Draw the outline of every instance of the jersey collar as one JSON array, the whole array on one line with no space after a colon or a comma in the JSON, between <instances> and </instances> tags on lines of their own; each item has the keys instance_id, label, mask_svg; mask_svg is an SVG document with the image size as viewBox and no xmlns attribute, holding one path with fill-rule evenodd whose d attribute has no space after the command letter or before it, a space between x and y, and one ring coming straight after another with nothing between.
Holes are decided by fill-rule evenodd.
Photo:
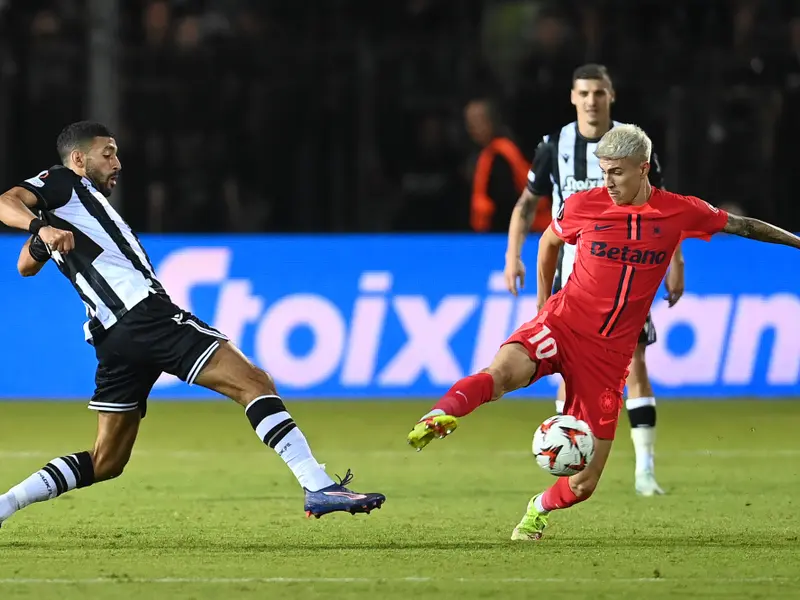
<instances>
[{"instance_id":1,"label":"jersey collar","mask_svg":"<svg viewBox=\"0 0 800 600\"><path fill-rule=\"evenodd\" d=\"M586 143L598 143L602 139L602 135L596 138L590 138L583 135L580 131L578 122L577 120L574 122L576 137ZM610 125L609 131L614 128L617 123L612 119Z\"/></svg>"},{"instance_id":2,"label":"jersey collar","mask_svg":"<svg viewBox=\"0 0 800 600\"><path fill-rule=\"evenodd\" d=\"M661 214L661 211L653 207L651 203L655 195L659 192L658 188L654 187L653 186L650 198L644 205L626 205L622 206L616 205L608 194L606 192L606 197L609 201L609 205L603 212L603 214Z\"/></svg>"},{"instance_id":3,"label":"jersey collar","mask_svg":"<svg viewBox=\"0 0 800 600\"><path fill-rule=\"evenodd\" d=\"M91 191L99 191L94 184L88 177L82 176L81 181L84 185L86 187Z\"/></svg>"}]
</instances>

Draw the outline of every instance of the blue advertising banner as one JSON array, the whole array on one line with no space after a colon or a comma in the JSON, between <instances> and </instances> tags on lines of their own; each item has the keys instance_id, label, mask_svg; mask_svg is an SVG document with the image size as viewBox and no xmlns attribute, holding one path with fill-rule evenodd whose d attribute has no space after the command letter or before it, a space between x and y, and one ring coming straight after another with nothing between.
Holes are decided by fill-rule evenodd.
<instances>
[{"instance_id":1,"label":"blue advertising banner","mask_svg":"<svg viewBox=\"0 0 800 600\"><path fill-rule=\"evenodd\" d=\"M171 298L229 336L254 362L272 374L283 394L306 398L377 398L437 396L457 379L487 365L500 344L517 325L535 316L535 238L528 241L526 259L530 273L527 292L517 300L505 291L502 276L505 236L263 236L146 236L142 239ZM687 294L671 310L659 296L652 309L660 340L648 350L649 369L659 397L800 396L800 254L790 249L723 236L708 243L691 240L685 243ZM0 281L5 331L0 386L1 398L86 398L93 393L94 349L82 339L83 306L67 280L50 264L35 278L22 279L15 271L15 261L24 238L6 235L0 238ZM215 394L164 375L154 390L153 397L184 399L210 398ZM552 397L558 380L553 376L515 395Z\"/></svg>"}]
</instances>

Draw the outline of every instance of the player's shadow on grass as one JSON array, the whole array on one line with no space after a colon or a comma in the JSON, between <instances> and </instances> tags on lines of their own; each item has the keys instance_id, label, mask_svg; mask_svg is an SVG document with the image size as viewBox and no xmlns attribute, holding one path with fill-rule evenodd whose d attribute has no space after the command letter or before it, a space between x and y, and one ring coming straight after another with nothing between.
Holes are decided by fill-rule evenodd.
<instances>
[{"instance_id":1,"label":"player's shadow on grass","mask_svg":"<svg viewBox=\"0 0 800 600\"><path fill-rule=\"evenodd\" d=\"M200 501L207 503L223 503L225 504L247 502L273 502L277 501L296 502L296 496L288 494L260 494L262 495L242 496L217 496L213 497L201 496L193 496L184 498L185 500ZM407 501L413 500L430 499L445 500L453 498L459 500L463 500L463 494L459 493L441 493L437 492L429 494L417 494L406 496L399 494L393 494L391 499L397 499ZM477 490L479 494L491 495L496 498L508 497L516 499L528 493L513 490L509 491L505 491Z\"/></svg>"},{"instance_id":2,"label":"player's shadow on grass","mask_svg":"<svg viewBox=\"0 0 800 600\"><path fill-rule=\"evenodd\" d=\"M730 548L773 549L783 546L797 547L797 540L763 541L755 543L751 540L739 540L715 541L684 539L678 540L674 538L630 541L610 540L597 541L582 539L551 539L541 543L525 543L513 542L504 536L496 540L444 542L440 541L426 542L396 540L384 542L350 543L310 543L297 546L296 550L340 551L347 550L359 551L364 550L439 550L447 551L454 550L466 551L495 550L502 548L504 552L512 548L519 548L522 552L526 548L548 546L562 550L568 548L592 549L597 548L627 548L631 550L642 549L662 549L668 540L672 548ZM238 546L240 548L256 552L265 552L276 551L286 553L286 546L269 543L252 543Z\"/></svg>"},{"instance_id":3,"label":"player's shadow on grass","mask_svg":"<svg viewBox=\"0 0 800 600\"><path fill-rule=\"evenodd\" d=\"M309 551L354 551L394 550L491 551L502 549L506 552L513 548L519 549L549 547L560 550L573 548L590 549L614 548L618 550L625 549L662 549L668 543L672 552L687 548L699 548L773 550L784 547L797 548L797 538L787 537L782 539L760 540L734 538L727 540L660 538L630 540L608 539L599 540L572 538L553 538L541 543L526 543L512 542L504 537L481 541L425 542L395 539L384 542L350 542L332 543L326 542L297 544L288 549L284 541L242 543L238 540L210 540L206 537L176 541L169 539L157 540L138 537L134 541L137 550L185 551L190 550L203 550L211 553L248 552L290 554L296 553L300 555ZM131 540L114 537L98 537L88 540L76 541L56 540L50 541L0 540L0 550L57 550L61 551L73 549L94 550L123 550L131 548Z\"/></svg>"}]
</instances>

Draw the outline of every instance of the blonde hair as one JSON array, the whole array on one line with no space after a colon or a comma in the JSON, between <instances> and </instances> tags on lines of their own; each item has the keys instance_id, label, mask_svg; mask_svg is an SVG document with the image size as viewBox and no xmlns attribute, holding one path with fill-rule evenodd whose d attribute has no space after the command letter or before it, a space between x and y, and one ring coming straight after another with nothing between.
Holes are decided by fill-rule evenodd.
<instances>
[{"instance_id":1,"label":"blonde hair","mask_svg":"<svg viewBox=\"0 0 800 600\"><path fill-rule=\"evenodd\" d=\"M638 126L630 124L616 125L601 138L594 153L597 158L613 160L631 158L641 163L649 162L652 149L652 142L645 132Z\"/></svg>"}]
</instances>

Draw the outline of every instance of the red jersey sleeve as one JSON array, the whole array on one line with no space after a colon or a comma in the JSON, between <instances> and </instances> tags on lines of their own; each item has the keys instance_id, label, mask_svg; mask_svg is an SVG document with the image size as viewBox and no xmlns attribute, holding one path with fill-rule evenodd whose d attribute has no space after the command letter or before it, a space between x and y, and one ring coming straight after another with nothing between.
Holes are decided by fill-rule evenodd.
<instances>
[{"instance_id":1,"label":"red jersey sleeve","mask_svg":"<svg viewBox=\"0 0 800 600\"><path fill-rule=\"evenodd\" d=\"M568 204L567 200L563 200L557 215L551 222L550 228L556 235L568 244L575 245L577 241L577 237L582 227L583 222L575 213L575 209L566 207ZM569 205L574 206L573 198L570 198Z\"/></svg>"},{"instance_id":2,"label":"red jersey sleeve","mask_svg":"<svg viewBox=\"0 0 800 600\"><path fill-rule=\"evenodd\" d=\"M698 238L708 241L712 235L720 232L726 226L728 219L728 212L713 206L707 202L699 198L691 196L685 196L686 204L685 218L682 237L685 238Z\"/></svg>"}]
</instances>

